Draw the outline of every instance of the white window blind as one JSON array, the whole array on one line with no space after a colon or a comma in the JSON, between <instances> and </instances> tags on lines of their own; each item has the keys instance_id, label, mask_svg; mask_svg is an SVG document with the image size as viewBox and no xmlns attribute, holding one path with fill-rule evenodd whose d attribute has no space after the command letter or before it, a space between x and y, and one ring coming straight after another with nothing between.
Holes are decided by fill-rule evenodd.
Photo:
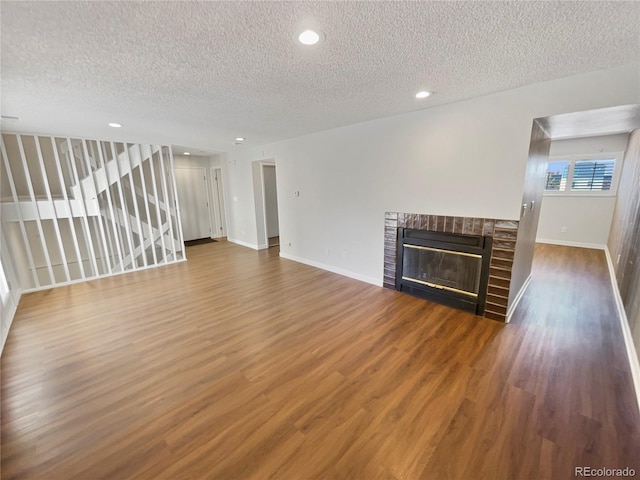
<instances>
[{"instance_id":1,"label":"white window blind","mask_svg":"<svg viewBox=\"0 0 640 480\"><path fill-rule=\"evenodd\" d=\"M576 161L574 166L573 173L572 184L571 188L575 191L606 191L611 189L612 180L615 167L615 159L600 159L598 160L584 160Z\"/></svg>"}]
</instances>

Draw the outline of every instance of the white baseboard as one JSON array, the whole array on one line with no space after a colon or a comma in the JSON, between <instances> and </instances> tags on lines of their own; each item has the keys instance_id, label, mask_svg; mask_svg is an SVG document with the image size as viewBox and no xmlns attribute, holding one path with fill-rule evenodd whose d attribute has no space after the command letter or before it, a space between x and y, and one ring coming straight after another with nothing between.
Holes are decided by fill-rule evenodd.
<instances>
[{"instance_id":1,"label":"white baseboard","mask_svg":"<svg viewBox=\"0 0 640 480\"><path fill-rule=\"evenodd\" d=\"M66 282L62 282L51 285L31 288L23 290L22 293L31 293L66 286L107 278L135 272L157 268L179 263L186 262L187 258L185 258L165 263L159 264L149 265L145 267L139 267L134 269L87 278L74 280Z\"/></svg>"},{"instance_id":2,"label":"white baseboard","mask_svg":"<svg viewBox=\"0 0 640 480\"><path fill-rule=\"evenodd\" d=\"M518 305L523 296L531 281L532 277L531 272L522 286L515 297L512 303L508 309L506 319L506 323L510 323L511 317Z\"/></svg>"},{"instance_id":3,"label":"white baseboard","mask_svg":"<svg viewBox=\"0 0 640 480\"><path fill-rule=\"evenodd\" d=\"M603 244L599 244L582 242L569 241L550 239L536 238L536 243L552 244L555 245L567 246L584 248L605 250L607 245Z\"/></svg>"},{"instance_id":4,"label":"white baseboard","mask_svg":"<svg viewBox=\"0 0 640 480\"><path fill-rule=\"evenodd\" d=\"M253 244L229 237L227 237L227 241L237 244L241 246L247 247L252 249L257 250L261 249L259 245Z\"/></svg>"},{"instance_id":5,"label":"white baseboard","mask_svg":"<svg viewBox=\"0 0 640 480\"><path fill-rule=\"evenodd\" d=\"M640 363L634 343L626 314L618 286L613 264L608 247L605 246L605 254L607 261L608 267L616 305L623 335L636 396L637 405L640 411Z\"/></svg>"},{"instance_id":6,"label":"white baseboard","mask_svg":"<svg viewBox=\"0 0 640 480\"><path fill-rule=\"evenodd\" d=\"M288 254L281 251L280 253L280 257L290 260L334 273L371 284L382 287L382 280L376 278L363 275L329 265L295 256L295 255Z\"/></svg>"},{"instance_id":7,"label":"white baseboard","mask_svg":"<svg viewBox=\"0 0 640 480\"><path fill-rule=\"evenodd\" d=\"M6 324L6 328L3 332L2 337L0 340L0 355L2 354L13 320L22 295L22 290L18 289L15 293L16 298L15 299L14 304L9 310L7 316Z\"/></svg>"}]
</instances>

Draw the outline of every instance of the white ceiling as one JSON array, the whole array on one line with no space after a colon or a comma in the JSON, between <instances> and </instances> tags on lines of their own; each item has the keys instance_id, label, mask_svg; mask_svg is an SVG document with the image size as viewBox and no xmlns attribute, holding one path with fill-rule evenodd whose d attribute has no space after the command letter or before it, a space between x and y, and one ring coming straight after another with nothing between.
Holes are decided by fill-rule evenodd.
<instances>
[{"instance_id":1,"label":"white ceiling","mask_svg":"<svg viewBox=\"0 0 640 480\"><path fill-rule=\"evenodd\" d=\"M19 117L19 121L2 120L2 128L7 130L188 145L205 152L231 150L235 136L247 137L246 145L255 145L381 117L402 113L569 75L640 61L640 2L221 2L1 2L1 115ZM295 40L297 33L307 27L319 28L327 38L315 47L304 47ZM413 95L424 88L436 94L419 102ZM125 125L116 131L105 125L113 120Z\"/></svg>"}]
</instances>

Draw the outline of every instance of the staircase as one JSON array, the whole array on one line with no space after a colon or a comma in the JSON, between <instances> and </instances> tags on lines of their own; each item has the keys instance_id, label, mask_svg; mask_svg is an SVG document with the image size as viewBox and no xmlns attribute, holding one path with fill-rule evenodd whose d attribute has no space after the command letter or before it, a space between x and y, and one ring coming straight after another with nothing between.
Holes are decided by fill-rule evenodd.
<instances>
[{"instance_id":1,"label":"staircase","mask_svg":"<svg viewBox=\"0 0 640 480\"><path fill-rule=\"evenodd\" d=\"M184 252L170 148L157 145L128 144L78 139L2 134L3 173L9 181L9 189L4 189L0 212L3 228L22 234L22 245L14 245L31 272L31 288L35 289L183 260Z\"/></svg>"}]
</instances>

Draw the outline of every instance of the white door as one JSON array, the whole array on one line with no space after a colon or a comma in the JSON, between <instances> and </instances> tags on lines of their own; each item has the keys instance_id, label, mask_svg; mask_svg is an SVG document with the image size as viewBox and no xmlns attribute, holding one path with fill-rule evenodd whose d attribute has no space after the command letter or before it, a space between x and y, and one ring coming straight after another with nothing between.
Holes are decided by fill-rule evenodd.
<instances>
[{"instance_id":1,"label":"white door","mask_svg":"<svg viewBox=\"0 0 640 480\"><path fill-rule=\"evenodd\" d=\"M175 174L184 239L186 241L210 237L210 220L207 187L205 168L175 168Z\"/></svg>"},{"instance_id":2,"label":"white door","mask_svg":"<svg viewBox=\"0 0 640 480\"><path fill-rule=\"evenodd\" d=\"M218 167L211 168L212 190L212 196L213 202L212 209L212 223L213 227L212 238L217 238L226 237L226 223L223 186L222 177L222 169Z\"/></svg>"},{"instance_id":3,"label":"white door","mask_svg":"<svg viewBox=\"0 0 640 480\"><path fill-rule=\"evenodd\" d=\"M279 236L279 225L278 214L277 193L276 170L275 165L271 165L263 164L263 183L264 199L265 221L266 230L268 240Z\"/></svg>"}]
</instances>

